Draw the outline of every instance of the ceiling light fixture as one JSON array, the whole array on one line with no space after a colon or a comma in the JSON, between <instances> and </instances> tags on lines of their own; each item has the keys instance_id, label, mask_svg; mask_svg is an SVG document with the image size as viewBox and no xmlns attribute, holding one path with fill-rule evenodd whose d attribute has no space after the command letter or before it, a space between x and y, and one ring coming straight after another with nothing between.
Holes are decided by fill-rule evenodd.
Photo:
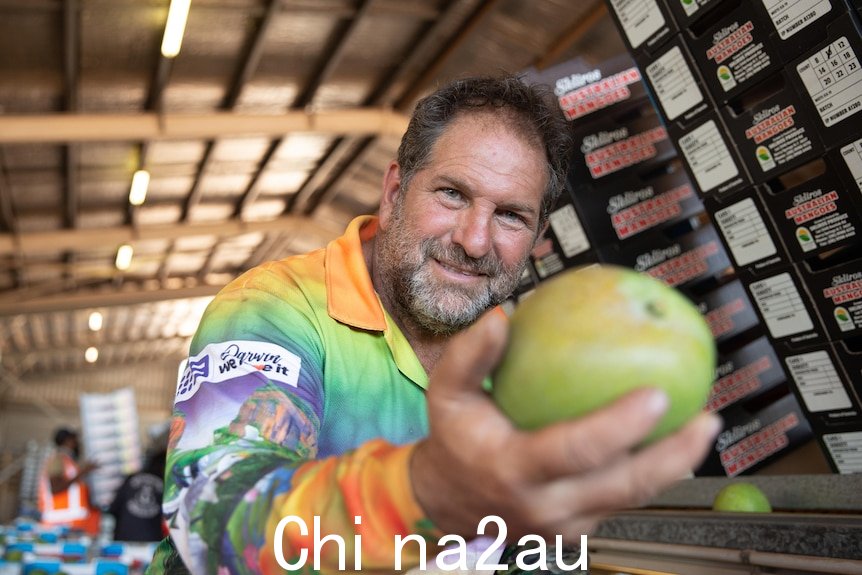
<instances>
[{"instance_id":1,"label":"ceiling light fixture","mask_svg":"<svg viewBox=\"0 0 862 575\"><path fill-rule=\"evenodd\" d=\"M161 48L162 55L167 58L173 58L177 56L180 50L189 10L190 6L191 0L171 0Z\"/></svg>"},{"instance_id":2,"label":"ceiling light fixture","mask_svg":"<svg viewBox=\"0 0 862 575\"><path fill-rule=\"evenodd\" d=\"M134 173L129 196L129 202L131 205L138 206L142 205L145 201L150 179L150 175L148 171L144 170L139 170Z\"/></svg>"},{"instance_id":3,"label":"ceiling light fixture","mask_svg":"<svg viewBox=\"0 0 862 575\"><path fill-rule=\"evenodd\" d=\"M96 347L90 347L86 349L84 356L85 356L85 360L89 363L94 363L98 360L99 352Z\"/></svg>"},{"instance_id":4,"label":"ceiling light fixture","mask_svg":"<svg viewBox=\"0 0 862 575\"><path fill-rule=\"evenodd\" d=\"M101 313L97 311L95 311L90 314L88 321L88 326L91 331L100 331L103 325L103 317Z\"/></svg>"},{"instance_id":5,"label":"ceiling light fixture","mask_svg":"<svg viewBox=\"0 0 862 575\"><path fill-rule=\"evenodd\" d=\"M133 255L133 250L132 246L128 244L125 244L120 246L117 252L115 263L117 269L123 271L129 269Z\"/></svg>"}]
</instances>

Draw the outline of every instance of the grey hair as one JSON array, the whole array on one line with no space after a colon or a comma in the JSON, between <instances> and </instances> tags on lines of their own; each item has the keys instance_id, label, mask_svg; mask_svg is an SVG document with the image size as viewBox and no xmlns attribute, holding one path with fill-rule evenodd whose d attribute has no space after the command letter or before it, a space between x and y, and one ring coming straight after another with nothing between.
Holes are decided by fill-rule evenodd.
<instances>
[{"instance_id":1,"label":"grey hair","mask_svg":"<svg viewBox=\"0 0 862 575\"><path fill-rule=\"evenodd\" d=\"M418 102L399 147L397 156L400 172L402 188L406 190L413 176L429 163L435 143L456 117L463 114L504 111L508 125L519 131L526 138L542 143L547 163L547 184L542 201L540 225L544 223L564 188L572 142L568 125L556 105L551 91L543 85L527 85L515 76L477 77L458 80L436 91Z\"/></svg>"}]
</instances>

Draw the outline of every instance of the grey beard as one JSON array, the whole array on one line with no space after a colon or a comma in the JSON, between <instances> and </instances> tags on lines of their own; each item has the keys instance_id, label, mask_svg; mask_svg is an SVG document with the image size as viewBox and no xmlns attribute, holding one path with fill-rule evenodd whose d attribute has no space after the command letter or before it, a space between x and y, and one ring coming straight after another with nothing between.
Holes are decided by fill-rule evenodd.
<instances>
[{"instance_id":1,"label":"grey beard","mask_svg":"<svg viewBox=\"0 0 862 575\"><path fill-rule=\"evenodd\" d=\"M511 268L506 268L494 253L478 258L471 258L460 245L442 246L437 239L429 238L421 241L406 230L402 199L399 195L393 208L390 229L378 236L375 251L375 267L380 273L391 302L398 308L399 315L427 333L439 336L451 335L474 323L484 311L503 302L516 288L528 256ZM432 258L486 276L484 289L468 291L456 286L446 286L441 289L435 282L429 263Z\"/></svg>"},{"instance_id":2,"label":"grey beard","mask_svg":"<svg viewBox=\"0 0 862 575\"><path fill-rule=\"evenodd\" d=\"M478 298L464 302L457 310L438 305L440 294L416 275L410 277L407 301L402 303L408 305L413 319L424 330L435 335L447 336L458 332L473 323L483 311L495 305L492 301L488 291L482 291Z\"/></svg>"},{"instance_id":3,"label":"grey beard","mask_svg":"<svg viewBox=\"0 0 862 575\"><path fill-rule=\"evenodd\" d=\"M471 325L485 311L503 302L516 287L520 273L511 275L511 270L506 270L498 260L492 256L479 259L469 258L459 246L444 248L433 239L425 239L421 245L422 262L417 265L403 264L390 270L389 277L395 302L420 328L433 335L449 336ZM433 258L478 273L485 274L487 278L484 289L470 292L461 290L456 286L441 288L435 284L428 263Z\"/></svg>"}]
</instances>

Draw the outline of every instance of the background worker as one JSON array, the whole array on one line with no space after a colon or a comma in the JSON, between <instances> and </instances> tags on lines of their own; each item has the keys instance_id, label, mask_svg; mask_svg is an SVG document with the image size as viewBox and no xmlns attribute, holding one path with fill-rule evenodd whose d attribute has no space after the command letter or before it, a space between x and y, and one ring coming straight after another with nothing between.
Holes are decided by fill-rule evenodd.
<instances>
[{"instance_id":1,"label":"background worker","mask_svg":"<svg viewBox=\"0 0 862 575\"><path fill-rule=\"evenodd\" d=\"M78 462L80 455L80 447L77 432L67 428L58 428L54 435L55 450L46 461L40 474L39 493L38 500L42 523L49 525L63 525L95 535L99 533L100 521L100 512L90 504L89 490L84 480L89 473L98 468L98 464L92 461Z\"/></svg>"}]
</instances>

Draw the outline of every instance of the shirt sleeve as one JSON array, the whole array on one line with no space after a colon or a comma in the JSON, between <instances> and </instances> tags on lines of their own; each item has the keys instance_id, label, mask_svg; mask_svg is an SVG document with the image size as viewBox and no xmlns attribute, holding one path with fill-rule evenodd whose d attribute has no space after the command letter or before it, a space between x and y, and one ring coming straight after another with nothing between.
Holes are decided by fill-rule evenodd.
<instances>
[{"instance_id":1,"label":"shirt sleeve","mask_svg":"<svg viewBox=\"0 0 862 575\"><path fill-rule=\"evenodd\" d=\"M339 547L332 542L323 546L319 565L315 566L315 523L321 538L334 534L344 541L345 568L352 571L358 552L363 572L393 571L396 537L417 534L430 541L438 536L414 499L407 466L414 446L394 446L376 439L338 457L317 460L317 443L323 417L323 351L313 309L299 292L274 295L263 290L244 287L223 291L209 307L192 344L190 356L178 382L168 454L164 502L164 510L174 545L192 573L282 573L285 562L295 565L304 554L306 571L339 571ZM418 545L410 542L401 554L404 568L416 563ZM292 515L307 526L307 535L301 534L300 521L278 522ZM275 533L281 532L280 546L275 545Z\"/></svg>"}]
</instances>

